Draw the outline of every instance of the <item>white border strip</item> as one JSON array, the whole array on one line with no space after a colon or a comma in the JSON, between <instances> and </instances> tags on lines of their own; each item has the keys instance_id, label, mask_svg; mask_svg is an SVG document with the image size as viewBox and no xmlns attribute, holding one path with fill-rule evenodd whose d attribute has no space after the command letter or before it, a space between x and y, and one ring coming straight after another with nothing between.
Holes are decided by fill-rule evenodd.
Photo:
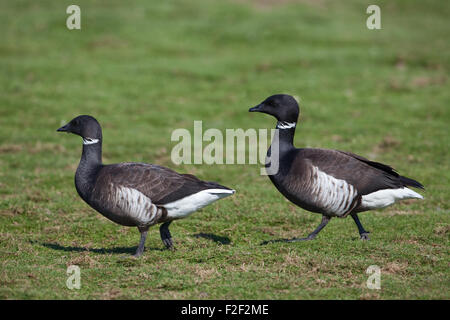
<instances>
[{"instance_id":1,"label":"white border strip","mask_svg":"<svg viewBox=\"0 0 450 320\"><path fill-rule=\"evenodd\" d=\"M289 129L294 128L296 127L296 123L294 122L292 123L284 121L279 121L277 124L276 128L279 129Z\"/></svg>"},{"instance_id":2,"label":"white border strip","mask_svg":"<svg viewBox=\"0 0 450 320\"><path fill-rule=\"evenodd\" d=\"M89 138L83 138L83 143L84 145L88 145L95 144L99 142L99 139Z\"/></svg>"}]
</instances>

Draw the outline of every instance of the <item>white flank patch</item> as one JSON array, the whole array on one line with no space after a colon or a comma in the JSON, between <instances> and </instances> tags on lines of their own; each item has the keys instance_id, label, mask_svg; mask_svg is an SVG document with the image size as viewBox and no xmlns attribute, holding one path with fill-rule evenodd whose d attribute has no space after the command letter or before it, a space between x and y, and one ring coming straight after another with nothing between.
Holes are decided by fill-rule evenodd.
<instances>
[{"instance_id":1,"label":"white flank patch","mask_svg":"<svg viewBox=\"0 0 450 320\"><path fill-rule=\"evenodd\" d=\"M362 196L361 206L366 209L372 209L383 208L391 205L395 203L396 201L406 199L423 199L423 196L408 188L404 187L405 188L393 189L387 189L379 190L375 192Z\"/></svg>"},{"instance_id":2,"label":"white flank patch","mask_svg":"<svg viewBox=\"0 0 450 320\"><path fill-rule=\"evenodd\" d=\"M283 121L279 121L277 124L276 128L279 129L287 129L294 128L296 127L296 123L294 122L290 123L290 122Z\"/></svg>"},{"instance_id":3,"label":"white flank patch","mask_svg":"<svg viewBox=\"0 0 450 320\"><path fill-rule=\"evenodd\" d=\"M116 188L115 199L115 203L121 210L125 214L138 222L143 225L152 224L157 216L158 209L152 202L149 198L139 191L135 189L121 186Z\"/></svg>"},{"instance_id":4,"label":"white flank patch","mask_svg":"<svg viewBox=\"0 0 450 320\"><path fill-rule=\"evenodd\" d=\"M183 218L187 216L195 211L200 209L220 199L234 194L235 190L217 189L207 189L191 195L170 203L164 205L168 213L168 217L176 219Z\"/></svg>"},{"instance_id":5,"label":"white flank patch","mask_svg":"<svg viewBox=\"0 0 450 320\"><path fill-rule=\"evenodd\" d=\"M94 144L99 142L99 139L89 138L83 138L83 144L85 145L89 145Z\"/></svg>"},{"instance_id":6,"label":"white flank patch","mask_svg":"<svg viewBox=\"0 0 450 320\"><path fill-rule=\"evenodd\" d=\"M354 199L357 195L357 190L352 185L341 179L336 178L323 172L314 166L312 176L314 180L313 181L311 187L311 194L313 195L315 204L320 207L328 213L338 216L343 216L347 211L351 209L351 205ZM314 178L317 173L317 178Z\"/></svg>"}]
</instances>

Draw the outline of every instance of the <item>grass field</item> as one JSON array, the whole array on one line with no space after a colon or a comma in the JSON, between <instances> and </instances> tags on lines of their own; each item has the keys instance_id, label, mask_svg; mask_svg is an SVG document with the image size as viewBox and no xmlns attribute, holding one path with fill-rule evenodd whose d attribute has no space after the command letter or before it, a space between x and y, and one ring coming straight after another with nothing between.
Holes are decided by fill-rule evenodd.
<instances>
[{"instance_id":1,"label":"grass field","mask_svg":"<svg viewBox=\"0 0 450 320\"><path fill-rule=\"evenodd\" d=\"M449 254L449 127L450 7L449 1L330 1L326 0L126 1L80 1L82 30L66 29L66 9L73 1L0 1L0 10L0 242L0 299L450 299ZM371 232L371 241L360 241L353 219L333 219L314 242L258 245L264 240L308 235L322 218L290 204L275 189L267 177L259 175L260 165L174 165L171 161L171 132L177 128L193 129L193 120L203 120L203 128L254 128L274 128L274 119L260 114L248 114L248 109L273 93L292 93L301 99L301 121L295 139L295 145L348 150L395 167L401 173L425 184L424 201L406 201L384 210L360 214L363 225ZM79 114L93 115L102 123L104 163L139 161L160 164L232 187L237 193L171 225L177 252L164 251L157 226L151 227L142 259L123 258L135 251L140 236L136 229L118 226L94 211L79 198L72 182L82 149L80 137L55 133L57 128ZM366 29L367 5L378 4L381 8L382 30ZM70 290L66 288L67 266L75 264L81 267L81 290ZM381 267L381 290L366 289L367 269L371 264Z\"/></svg>"}]
</instances>

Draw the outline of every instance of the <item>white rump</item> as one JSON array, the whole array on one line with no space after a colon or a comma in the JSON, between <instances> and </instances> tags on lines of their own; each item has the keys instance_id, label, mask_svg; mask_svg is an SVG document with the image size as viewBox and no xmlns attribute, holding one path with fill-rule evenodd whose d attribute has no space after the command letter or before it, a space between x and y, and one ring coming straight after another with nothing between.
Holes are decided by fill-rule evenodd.
<instances>
[{"instance_id":1,"label":"white rump","mask_svg":"<svg viewBox=\"0 0 450 320\"><path fill-rule=\"evenodd\" d=\"M234 194L235 190L217 189L207 189L185 197L170 203L163 205L166 209L169 217L177 219L179 218L183 218L187 216L195 211L200 209L220 199Z\"/></svg>"},{"instance_id":2,"label":"white rump","mask_svg":"<svg viewBox=\"0 0 450 320\"><path fill-rule=\"evenodd\" d=\"M361 206L365 209L373 209L384 208L393 204L397 201L407 199L423 199L423 196L412 190L408 188L404 187L405 188L393 189L387 189L379 190L375 192L362 196Z\"/></svg>"}]
</instances>

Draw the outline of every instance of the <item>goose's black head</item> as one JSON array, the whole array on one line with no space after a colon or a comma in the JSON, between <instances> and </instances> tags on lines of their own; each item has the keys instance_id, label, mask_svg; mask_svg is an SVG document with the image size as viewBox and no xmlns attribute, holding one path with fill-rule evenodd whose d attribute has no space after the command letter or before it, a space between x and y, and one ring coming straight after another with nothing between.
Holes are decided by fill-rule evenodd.
<instances>
[{"instance_id":1,"label":"goose's black head","mask_svg":"<svg viewBox=\"0 0 450 320\"><path fill-rule=\"evenodd\" d=\"M89 142L94 143L102 140L102 132L101 127L97 120L93 117L88 115L80 115L72 120L61 128L57 129L58 132L63 132L72 133L78 135L82 137L85 144L89 144Z\"/></svg>"},{"instance_id":2,"label":"goose's black head","mask_svg":"<svg viewBox=\"0 0 450 320\"><path fill-rule=\"evenodd\" d=\"M299 107L297 101L292 96L284 94L277 94L271 96L266 99L261 103L254 107L249 109L249 112L260 112L268 114L273 116L279 121L283 122L296 123L299 115Z\"/></svg>"}]
</instances>

